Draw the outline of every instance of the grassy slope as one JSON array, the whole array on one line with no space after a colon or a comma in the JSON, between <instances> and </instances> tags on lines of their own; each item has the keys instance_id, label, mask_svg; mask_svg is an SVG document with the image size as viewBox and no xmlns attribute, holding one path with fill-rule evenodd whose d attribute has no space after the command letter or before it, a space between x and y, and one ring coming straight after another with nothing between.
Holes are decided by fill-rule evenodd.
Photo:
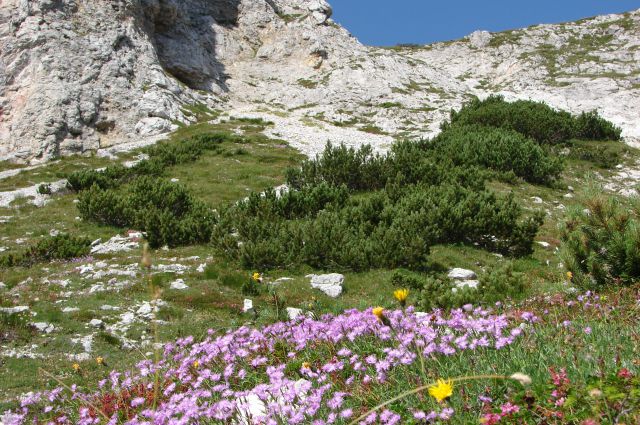
<instances>
[{"instance_id":1,"label":"grassy slope","mask_svg":"<svg viewBox=\"0 0 640 425\"><path fill-rule=\"evenodd\" d=\"M58 385L38 369L46 369L67 383L97 382L112 368L127 369L140 359L150 355L150 346L140 350L122 351L118 341L96 333L92 355L105 357L108 368L99 366L93 361L82 362L80 373L74 373L66 354L83 351L70 339L93 333L86 324L93 318L102 318L107 324L117 321L119 313L101 311L100 306L107 304L124 308L152 298L141 275L134 286L119 292L86 293L90 283L82 279L74 269L77 264L48 264L27 269L0 270L0 278L13 292L1 294L1 305L28 305L39 315L29 320L51 322L59 329L46 337L24 327L0 322L9 331L6 340L0 342L4 349L37 343L37 351L44 359L1 358L0 381L0 410L13 404L12 398L22 393ZM161 298L169 303L158 315L166 322L159 327L160 340L167 341L186 335L203 336L207 329L239 326L248 322L265 323L278 319L275 308L267 294L253 298L259 312L257 317L241 313L243 296L240 287L251 271L242 270L218 257L205 245L154 252L155 263L170 264L172 258L191 267L190 271L181 276L190 287L187 291L170 290L168 284L178 276L168 273L155 276L154 285L164 288ZM171 169L169 177L175 177L212 205L243 198L247 193L284 183L283 170L301 160L301 156L281 142L254 138L250 144L224 146L229 155L205 155L196 162ZM455 376L480 372L526 370L541 382L547 365L567 365L574 376L583 378L594 366L594 362L576 352L571 359L566 342L570 332L557 332L557 324L549 323L539 332L514 347L496 354L489 352L479 358L464 356L434 361L430 366L438 376ZM491 183L494 189L502 191L513 190L527 207L548 209L550 214L537 240L551 243L549 249L538 245L532 257L516 261L516 270L524 271L530 291L525 296L562 290L564 278L553 250L558 244L556 225L564 213L555 203L571 206L578 200L564 198L568 184L579 189L594 166L588 162L569 159L564 179L555 189L520 183L511 186L500 182ZM344 296L334 300L310 289L304 276L313 270L301 269L275 272L266 278L271 279L286 276L294 279L281 285L279 291L287 306L304 307L318 313L337 313L346 308L364 308L374 305L392 306L390 272L381 270L347 275ZM14 216L8 224L0 224L3 238L0 245L18 250L16 239L34 240L53 228L93 238L107 238L123 230L97 226L77 220L73 193L56 198L44 208L24 207L0 210L0 216ZM627 344L637 323L592 316L576 311L575 320L591 326L595 332L590 336L571 334L577 347L596 358L607 354L611 347L622 347L620 353L626 365L638 357L637 346ZM487 252L464 246L440 246L434 248L432 257L446 267L464 267L476 270L489 270L504 260ZM104 161L94 158L75 158L16 176L12 184L34 184L42 176L59 177L59 172L85 166L104 166ZM174 141L202 131L244 129L247 134L259 134L264 127L233 121L217 126L202 124L183 129L173 136ZM111 264L129 264L138 262L139 253L131 252L95 257ZM146 321L134 325L126 336L132 339L151 338L153 326ZM56 285L41 283L46 276L50 279L70 279L70 286L63 289ZM205 273L197 273L194 268L205 261L208 265ZM67 314L61 312L62 307L79 307L80 311ZM532 202L533 195L544 199L543 206ZM385 397L373 391L370 403ZM628 151L628 162L638 157L636 151ZM74 291L70 299L62 296L65 291ZM199 260L184 260L199 255ZM607 171L597 170L605 176Z\"/></svg>"}]
</instances>

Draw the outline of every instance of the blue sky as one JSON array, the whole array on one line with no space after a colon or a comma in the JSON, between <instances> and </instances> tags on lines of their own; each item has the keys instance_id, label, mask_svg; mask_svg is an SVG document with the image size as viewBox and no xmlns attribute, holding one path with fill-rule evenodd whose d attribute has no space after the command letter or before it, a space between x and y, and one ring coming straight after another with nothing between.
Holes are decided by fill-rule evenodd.
<instances>
[{"instance_id":1,"label":"blue sky","mask_svg":"<svg viewBox=\"0 0 640 425\"><path fill-rule=\"evenodd\" d=\"M534 1L512 0L450 0L446 1L424 0L329 0L334 10L334 19L345 27L364 44L386 46L401 43L416 43L423 44L460 38L478 29L497 31L524 27L541 23L552 23L570 21L601 14L622 12L640 8L640 0L538 0Z\"/></svg>"}]
</instances>

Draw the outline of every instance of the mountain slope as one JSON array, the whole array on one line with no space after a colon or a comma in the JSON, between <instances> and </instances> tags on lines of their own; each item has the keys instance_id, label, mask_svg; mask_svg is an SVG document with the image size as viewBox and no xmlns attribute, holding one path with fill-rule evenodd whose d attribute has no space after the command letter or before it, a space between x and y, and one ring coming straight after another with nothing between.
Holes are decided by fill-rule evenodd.
<instances>
[{"instance_id":1,"label":"mountain slope","mask_svg":"<svg viewBox=\"0 0 640 425\"><path fill-rule=\"evenodd\" d=\"M508 98L533 98L574 112L596 110L623 128L626 140L632 144L640 139L637 111L640 88L640 11L619 15L609 15L562 25L544 25L497 34L477 32L461 40L431 45L387 49L364 46L330 19L331 7L322 0L182 0L118 0L91 2L84 0L40 0L29 2L10 0L0 5L0 157L19 161L40 160L132 142L144 141L172 130L176 124L194 122L197 110L218 109L230 115L262 116L276 123L272 132L308 154L318 152L328 140L353 144L369 143L382 150L396 138L432 135L451 108L458 108L469 96L502 93Z\"/></svg>"}]
</instances>

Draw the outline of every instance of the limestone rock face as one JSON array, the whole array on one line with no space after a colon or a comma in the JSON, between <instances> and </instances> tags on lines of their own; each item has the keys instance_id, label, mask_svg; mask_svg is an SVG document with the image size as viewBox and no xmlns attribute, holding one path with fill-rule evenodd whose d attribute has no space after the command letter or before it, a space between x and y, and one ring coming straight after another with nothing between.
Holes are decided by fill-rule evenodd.
<instances>
[{"instance_id":1,"label":"limestone rock face","mask_svg":"<svg viewBox=\"0 0 640 425\"><path fill-rule=\"evenodd\" d=\"M135 146L173 130L178 122L187 123L196 120L189 105L203 105L233 114L266 118L276 123L270 131L310 155L320 151L328 140L355 145L368 143L383 151L398 137L422 137L434 135L451 108L458 108L470 95L485 96L497 92L510 99L535 99L574 112L596 110L623 128L623 135L630 144L640 140L640 122L637 118L640 95L640 11L599 17L561 25L543 25L503 33L475 32L460 41L390 49L364 46L331 19L332 9L325 0L5 0L0 3L0 159L35 162L116 145Z\"/></svg>"}]
</instances>

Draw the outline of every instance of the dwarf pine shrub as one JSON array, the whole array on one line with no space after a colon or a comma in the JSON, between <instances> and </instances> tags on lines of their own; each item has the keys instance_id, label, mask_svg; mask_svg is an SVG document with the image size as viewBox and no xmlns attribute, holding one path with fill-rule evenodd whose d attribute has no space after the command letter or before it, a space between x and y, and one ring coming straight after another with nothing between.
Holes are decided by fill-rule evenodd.
<instances>
[{"instance_id":1,"label":"dwarf pine shrub","mask_svg":"<svg viewBox=\"0 0 640 425\"><path fill-rule=\"evenodd\" d=\"M25 267L29 267L37 263L59 260L65 260L82 257L90 253L91 240L83 237L77 237L67 234L60 234L55 236L48 236L39 241L22 252L13 254L6 254L0 258L0 266L5 268L18 266Z\"/></svg>"},{"instance_id":2,"label":"dwarf pine shrub","mask_svg":"<svg viewBox=\"0 0 640 425\"><path fill-rule=\"evenodd\" d=\"M313 160L304 161L300 167L287 170L287 183L294 188L299 189L306 185L317 185L321 183L326 183L336 186L344 185L352 190L374 190L383 187L389 174L386 168L387 161L385 157L374 153L370 145L366 145L356 150L343 144L334 147L329 141L322 153Z\"/></svg>"},{"instance_id":3,"label":"dwarf pine shrub","mask_svg":"<svg viewBox=\"0 0 640 425\"><path fill-rule=\"evenodd\" d=\"M447 159L460 166L474 165L500 172L512 172L517 176L532 183L547 184L558 178L562 170L561 160L557 157L548 154L537 142L515 131L499 128L485 127L477 125L456 125L444 131L427 146L437 158Z\"/></svg>"},{"instance_id":4,"label":"dwarf pine shrub","mask_svg":"<svg viewBox=\"0 0 640 425\"><path fill-rule=\"evenodd\" d=\"M452 126L475 124L485 126L496 127L516 131L543 144L555 144L575 138L579 139L602 140L620 140L621 130L611 123L598 116L596 112L586 113L576 116L564 111L559 111L554 109L542 102L524 101L506 102L502 96L491 96L482 101L476 98L468 103L459 111L452 111L450 115L450 121L443 124L441 129L446 130Z\"/></svg>"},{"instance_id":5,"label":"dwarf pine shrub","mask_svg":"<svg viewBox=\"0 0 640 425\"><path fill-rule=\"evenodd\" d=\"M613 124L613 123L601 117L594 111L581 113L576 119L575 128L575 138L586 140L620 140L621 136L621 129Z\"/></svg>"},{"instance_id":6,"label":"dwarf pine shrub","mask_svg":"<svg viewBox=\"0 0 640 425\"><path fill-rule=\"evenodd\" d=\"M193 197L184 186L161 179L146 177L140 177L121 189L103 189L95 185L80 194L78 208L83 219L107 225L135 228L146 232L149 243L154 248L166 245L171 247L208 242L211 236L214 220L213 214L209 207Z\"/></svg>"},{"instance_id":7,"label":"dwarf pine shrub","mask_svg":"<svg viewBox=\"0 0 640 425\"><path fill-rule=\"evenodd\" d=\"M610 284L628 285L640 278L640 200L634 199L631 206L624 205L615 197L599 194L587 197L583 207L571 210L561 227L562 249L562 258L568 270L572 272L574 283L585 288Z\"/></svg>"},{"instance_id":8,"label":"dwarf pine shrub","mask_svg":"<svg viewBox=\"0 0 640 425\"><path fill-rule=\"evenodd\" d=\"M286 197L301 199L313 197L318 188L328 192L330 186L308 187L298 192L294 191L279 199L272 195L230 206L222 210L212 238L214 245L232 259L240 260L246 267L262 269L285 267L304 264L318 268L336 268L354 270L363 270L375 267L422 269L427 264L430 246L442 243L461 243L476 244L497 252L516 256L525 255L531 252L533 240L542 221L539 215L524 218L522 210L512 196L501 197L485 190L480 191L451 184L437 186L421 185L390 185L391 194L386 189L345 200L343 189L338 201L328 202L300 201L302 205L309 203L317 207L304 209L305 215L299 214L295 218L281 207L287 204ZM248 204L260 205L260 208L247 208Z\"/></svg>"}]
</instances>

